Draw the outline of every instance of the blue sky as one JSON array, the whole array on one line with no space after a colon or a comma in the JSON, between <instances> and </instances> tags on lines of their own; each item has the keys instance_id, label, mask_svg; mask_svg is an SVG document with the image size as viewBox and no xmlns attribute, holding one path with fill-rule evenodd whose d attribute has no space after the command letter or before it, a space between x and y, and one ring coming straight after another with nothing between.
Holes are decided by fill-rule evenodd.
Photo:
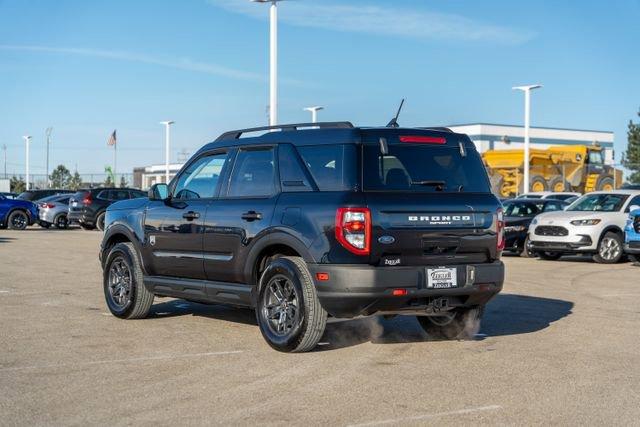
<instances>
[{"instance_id":1,"label":"blue sky","mask_svg":"<svg viewBox=\"0 0 640 427\"><path fill-rule=\"evenodd\" d=\"M533 95L532 125L615 131L617 159L626 145L626 124L640 108L639 1L579 2L448 1L292 0L280 4L280 122L296 122L309 120L302 107L320 104L327 108L319 114L321 120L349 120L362 125L383 125L391 118L401 97L407 99L400 121L402 125L441 125L481 121L512 124L522 123L522 95L510 89L515 84L542 83L544 87ZM101 172L113 159L106 142L111 131L117 128L119 140L118 172L129 172L135 166L164 162L164 132L159 120L174 119L172 160L182 148L192 152L225 130L265 124L268 95L268 6L241 0L140 1L0 0L0 146L8 145L8 173L24 171L24 134L32 134L32 173L45 173L44 130L53 126L51 165L63 164L82 173Z\"/></svg>"}]
</instances>

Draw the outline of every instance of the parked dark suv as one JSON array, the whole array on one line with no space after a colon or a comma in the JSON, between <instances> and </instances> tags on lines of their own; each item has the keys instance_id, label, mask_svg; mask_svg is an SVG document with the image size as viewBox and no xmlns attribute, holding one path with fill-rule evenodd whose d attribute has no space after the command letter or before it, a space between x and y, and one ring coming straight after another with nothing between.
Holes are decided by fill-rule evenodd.
<instances>
[{"instance_id":1,"label":"parked dark suv","mask_svg":"<svg viewBox=\"0 0 640 427\"><path fill-rule=\"evenodd\" d=\"M31 201L37 201L46 197L54 195L63 194L69 194L74 192L72 190L58 189L46 189L42 190L28 190L21 193L17 196L17 199Z\"/></svg>"},{"instance_id":2,"label":"parked dark suv","mask_svg":"<svg viewBox=\"0 0 640 427\"><path fill-rule=\"evenodd\" d=\"M124 188L94 188L96 189L81 190L72 195L69 201L69 209L67 217L69 223L78 223L83 229L91 229L98 228L100 231L104 229L105 212L108 206L118 201L143 197L147 197L147 193L136 189Z\"/></svg>"},{"instance_id":3,"label":"parked dark suv","mask_svg":"<svg viewBox=\"0 0 640 427\"><path fill-rule=\"evenodd\" d=\"M155 296L174 297L204 303L222 303L255 308L260 329L267 342L276 350L299 352L313 349L322 336L328 316L350 318L361 315L416 315L427 334L444 340L472 337L486 303L503 288L504 268L500 258L504 243L501 203L493 195L479 154L467 135L426 128L355 128L348 122L293 125L233 131L204 146L186 164L168 186L159 183L150 189L149 198L117 202L108 208L100 254L107 306L119 318L141 318L147 316Z\"/></svg>"}]
</instances>

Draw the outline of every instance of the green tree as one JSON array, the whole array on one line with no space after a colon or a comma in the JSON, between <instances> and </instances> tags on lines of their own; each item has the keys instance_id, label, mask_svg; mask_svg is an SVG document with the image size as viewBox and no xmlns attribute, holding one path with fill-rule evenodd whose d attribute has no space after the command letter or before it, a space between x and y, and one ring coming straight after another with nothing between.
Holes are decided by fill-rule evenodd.
<instances>
[{"instance_id":1,"label":"green tree","mask_svg":"<svg viewBox=\"0 0 640 427\"><path fill-rule=\"evenodd\" d=\"M627 136L628 140L627 150L623 155L623 159L622 164L628 169L633 172L629 177L629 182L635 184L640 184L640 123L634 123L633 120L629 120ZM640 110L637 115L640 116Z\"/></svg>"},{"instance_id":2,"label":"green tree","mask_svg":"<svg viewBox=\"0 0 640 427\"><path fill-rule=\"evenodd\" d=\"M123 188L127 187L128 183L124 175L121 175L120 184L118 185L122 188Z\"/></svg>"},{"instance_id":3,"label":"green tree","mask_svg":"<svg viewBox=\"0 0 640 427\"><path fill-rule=\"evenodd\" d=\"M57 166L51 174L49 178L51 182L51 186L54 188L64 188L68 187L72 177L70 171L62 164Z\"/></svg>"},{"instance_id":4,"label":"green tree","mask_svg":"<svg viewBox=\"0 0 640 427\"><path fill-rule=\"evenodd\" d=\"M81 188L82 184L82 179L79 173L76 171L70 179L68 184L70 189L74 190L78 190Z\"/></svg>"},{"instance_id":5,"label":"green tree","mask_svg":"<svg viewBox=\"0 0 640 427\"><path fill-rule=\"evenodd\" d=\"M22 177L19 178L15 176L12 176L10 180L10 191L16 193L21 193L25 191L26 189L26 184Z\"/></svg>"}]
</instances>

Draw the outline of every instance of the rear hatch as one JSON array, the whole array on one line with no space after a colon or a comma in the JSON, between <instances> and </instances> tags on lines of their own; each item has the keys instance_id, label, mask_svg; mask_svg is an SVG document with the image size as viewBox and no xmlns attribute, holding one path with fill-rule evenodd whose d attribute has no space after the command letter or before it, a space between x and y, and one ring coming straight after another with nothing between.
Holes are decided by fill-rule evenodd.
<instances>
[{"instance_id":1,"label":"rear hatch","mask_svg":"<svg viewBox=\"0 0 640 427\"><path fill-rule=\"evenodd\" d=\"M362 150L362 183L367 205L371 212L372 228L370 262L379 265L445 265L490 262L497 258L496 212L501 205L491 192L487 175L480 157L471 141L464 135L442 132L399 129L365 132Z\"/></svg>"},{"instance_id":2,"label":"rear hatch","mask_svg":"<svg viewBox=\"0 0 640 427\"><path fill-rule=\"evenodd\" d=\"M80 215L83 209L85 200L90 196L90 191L78 191L71 196L69 200L69 213L72 214Z\"/></svg>"}]
</instances>

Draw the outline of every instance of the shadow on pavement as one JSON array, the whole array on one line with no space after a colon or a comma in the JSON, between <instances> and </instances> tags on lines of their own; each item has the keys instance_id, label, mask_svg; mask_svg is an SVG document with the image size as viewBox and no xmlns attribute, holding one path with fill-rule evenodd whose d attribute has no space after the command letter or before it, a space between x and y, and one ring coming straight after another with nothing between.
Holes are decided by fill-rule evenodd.
<instances>
[{"instance_id":1,"label":"shadow on pavement","mask_svg":"<svg viewBox=\"0 0 640 427\"><path fill-rule=\"evenodd\" d=\"M255 317L255 312L253 309L230 307L232 306L202 304L181 300L170 300L170 301L154 304L148 317L152 319L191 315L196 316L206 317L214 319L253 325L257 325Z\"/></svg>"},{"instance_id":2,"label":"shadow on pavement","mask_svg":"<svg viewBox=\"0 0 640 427\"><path fill-rule=\"evenodd\" d=\"M6 237L0 236L0 243L6 243L15 240L15 238L11 237Z\"/></svg>"},{"instance_id":3,"label":"shadow on pavement","mask_svg":"<svg viewBox=\"0 0 640 427\"><path fill-rule=\"evenodd\" d=\"M573 303L568 301L513 294L500 294L493 299L486 308L479 333L475 339L482 339L486 337L523 334L535 332L545 329L552 323L561 319L572 313ZM367 342L378 344L421 342L430 340L417 321L414 316L399 316L392 319L385 319L381 317L373 317L350 320L328 324L326 332L319 347L320 351L352 346Z\"/></svg>"}]
</instances>

